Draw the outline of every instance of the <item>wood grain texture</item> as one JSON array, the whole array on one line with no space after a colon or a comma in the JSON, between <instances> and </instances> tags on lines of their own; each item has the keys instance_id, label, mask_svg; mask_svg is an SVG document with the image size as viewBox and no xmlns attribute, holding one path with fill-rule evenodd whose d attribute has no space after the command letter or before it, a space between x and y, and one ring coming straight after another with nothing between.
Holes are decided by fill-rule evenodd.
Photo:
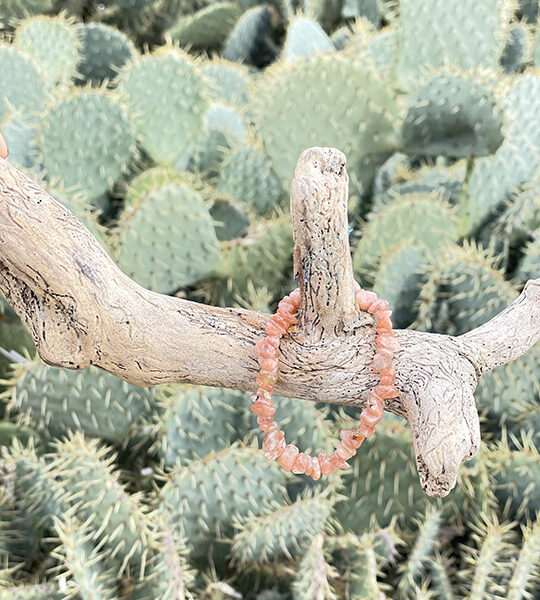
<instances>
[{"instance_id":1,"label":"wood grain texture","mask_svg":"<svg viewBox=\"0 0 540 600\"><path fill-rule=\"evenodd\" d=\"M252 350L271 316L242 309L213 307L148 291L123 274L95 239L68 210L10 164L0 158L0 290L30 331L42 360L49 364L78 370L93 364L136 385L145 386L169 382L191 383L253 391L258 365ZM280 375L275 391L282 396L361 407L377 379L370 366L374 350L375 330L371 316L356 311L352 283L353 279L347 229L347 177L344 155L334 148L310 148L301 155L293 180L291 201L295 246L295 269L303 296L300 321L281 342ZM519 298L490 322L463 336L455 337L404 330L395 332L402 347L396 356L398 398L387 401L387 410L406 418L411 426L420 479L425 492L432 496L446 496L455 484L459 465L476 454L481 440L473 392L482 373L526 353L540 338L540 279L528 282Z\"/></svg>"}]
</instances>

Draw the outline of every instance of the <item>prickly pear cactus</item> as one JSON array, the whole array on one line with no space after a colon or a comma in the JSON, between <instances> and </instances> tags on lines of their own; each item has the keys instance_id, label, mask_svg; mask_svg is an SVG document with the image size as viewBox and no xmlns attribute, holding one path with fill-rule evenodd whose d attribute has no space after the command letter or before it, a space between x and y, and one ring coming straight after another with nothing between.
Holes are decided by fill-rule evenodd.
<instances>
[{"instance_id":1,"label":"prickly pear cactus","mask_svg":"<svg viewBox=\"0 0 540 600\"><path fill-rule=\"evenodd\" d=\"M484 322L516 298L527 279L540 276L539 148L540 40L538 0L409 0L105 0L0 0L0 129L10 149L9 162L28 173L79 218L128 275L149 289L198 301L273 312L279 299L293 288L293 243L287 194L298 155L308 146L334 145L346 154L350 185L350 241L356 278L390 302L395 325L457 336ZM536 347L518 360L483 375L475 392L483 442L477 458L463 465L456 487L446 499L428 499L420 488L407 423L389 413L346 472L316 482L282 471L260 453L261 437L246 392L178 384L139 389L94 367L72 372L39 363L29 334L5 301L0 300L0 600L231 600L458 600L540 598L539 460L540 436L540 351ZM337 431L358 415L350 408L326 407L289 398L275 398L287 440L312 453L332 452Z\"/></svg>"}]
</instances>

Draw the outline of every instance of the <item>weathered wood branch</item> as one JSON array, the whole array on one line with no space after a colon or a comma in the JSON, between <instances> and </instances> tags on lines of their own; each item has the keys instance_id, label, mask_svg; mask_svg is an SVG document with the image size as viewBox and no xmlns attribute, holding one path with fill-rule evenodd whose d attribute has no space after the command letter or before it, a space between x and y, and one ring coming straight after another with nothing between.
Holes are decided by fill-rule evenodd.
<instances>
[{"instance_id":1,"label":"weathered wood branch","mask_svg":"<svg viewBox=\"0 0 540 600\"><path fill-rule=\"evenodd\" d=\"M94 364L134 384L144 386L168 382L179 382L253 390L258 366L251 348L260 337L270 316L241 309L212 307L147 291L123 274L92 236L69 211L11 165L0 159L0 289L31 333L41 358L50 365L78 369ZM374 348L374 329L371 316L355 311L346 215L347 179L344 154L334 149L311 148L300 157L293 181L291 198L295 248L295 269L303 295L299 325L283 340L276 393L290 397L362 407L368 392L378 382L370 366ZM388 401L388 410L406 418L411 427L420 478L425 491L432 496L445 496L455 484L459 465L477 452L480 442L479 424L473 396L479 375L526 352L540 337L540 279L529 282L520 297L497 317L467 335L455 337L404 330L396 333L402 347L396 358L398 398Z\"/></svg>"}]
</instances>

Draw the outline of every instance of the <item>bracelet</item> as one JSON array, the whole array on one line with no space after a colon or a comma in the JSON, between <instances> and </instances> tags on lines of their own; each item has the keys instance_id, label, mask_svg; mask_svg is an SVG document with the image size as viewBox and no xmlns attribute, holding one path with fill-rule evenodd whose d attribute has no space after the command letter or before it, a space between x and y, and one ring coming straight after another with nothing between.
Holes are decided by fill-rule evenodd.
<instances>
[{"instance_id":1,"label":"bracelet","mask_svg":"<svg viewBox=\"0 0 540 600\"><path fill-rule=\"evenodd\" d=\"M375 317L377 333L376 342L377 348L372 361L372 368L379 373L380 382L368 395L366 407L361 413L360 422L356 429L344 429L340 431L341 441L330 458L322 451L316 458L302 453L294 444L286 444L284 434L274 420L276 410L272 400L272 392L278 377L278 357L280 340L290 327L298 322L296 314L300 306L300 292L298 288L279 302L277 311L266 326L267 337L260 340L255 344L254 351L258 358L260 370L256 380L259 389L250 397L253 403L250 408L258 416L257 421L265 435L262 446L265 457L269 460L277 459L285 470L298 474L305 474L317 480L323 475L328 475L337 468L346 469L349 465L346 461L354 455L364 439L373 434L375 425L383 419L384 399L398 396L398 390L394 387L395 371L392 365L394 354L401 348L395 337L390 318L391 312L386 301L378 298L374 292L364 290L354 281L355 296L359 310L368 312Z\"/></svg>"}]
</instances>

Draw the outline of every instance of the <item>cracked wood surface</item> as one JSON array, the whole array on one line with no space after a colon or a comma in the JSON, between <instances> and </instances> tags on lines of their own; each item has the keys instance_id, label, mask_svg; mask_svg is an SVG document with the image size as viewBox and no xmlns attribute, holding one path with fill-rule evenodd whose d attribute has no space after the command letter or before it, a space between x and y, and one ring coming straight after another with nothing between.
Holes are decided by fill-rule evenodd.
<instances>
[{"instance_id":1,"label":"cracked wood surface","mask_svg":"<svg viewBox=\"0 0 540 600\"><path fill-rule=\"evenodd\" d=\"M254 391L258 365L252 350L271 316L242 309L213 307L148 291L122 273L95 239L69 211L11 165L0 159L0 290L28 328L42 359L49 364L74 369L95 365L134 384L144 386L170 382L190 383ZM291 206L295 243L294 262L303 298L299 324L281 341L280 374L275 391L282 396L361 407L378 378L371 369L375 335L372 316L357 313L354 303L353 280L347 228L347 177L344 155L334 148L310 148L300 156L292 183ZM467 334L457 337L403 330L395 332L401 346L395 360L399 397L387 401L386 409L407 419L411 428L419 475L424 490L431 496L446 496L455 484L459 465L476 454L480 443L480 429L473 394L480 374L524 354L540 338L540 279L529 281L520 296L497 317Z\"/></svg>"}]
</instances>

